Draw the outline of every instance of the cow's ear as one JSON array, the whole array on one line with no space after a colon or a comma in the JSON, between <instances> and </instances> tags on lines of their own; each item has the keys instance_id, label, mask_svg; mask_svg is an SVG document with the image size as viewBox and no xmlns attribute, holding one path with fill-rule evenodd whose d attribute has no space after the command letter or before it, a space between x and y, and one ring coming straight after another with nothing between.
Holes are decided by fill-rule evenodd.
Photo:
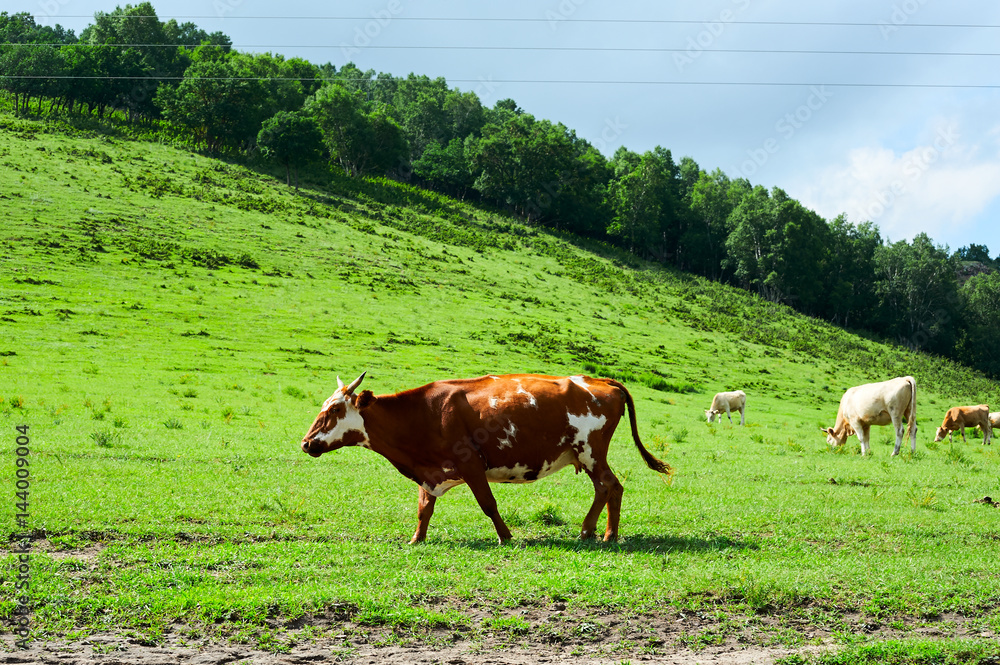
<instances>
[{"instance_id":1,"label":"cow's ear","mask_svg":"<svg viewBox=\"0 0 1000 665\"><path fill-rule=\"evenodd\" d=\"M820 428L820 431L824 433L825 434L832 434L832 428Z\"/></svg>"},{"instance_id":2,"label":"cow's ear","mask_svg":"<svg viewBox=\"0 0 1000 665\"><path fill-rule=\"evenodd\" d=\"M355 405L360 411L368 407L376 401L376 398L371 390L365 389L357 397Z\"/></svg>"}]
</instances>

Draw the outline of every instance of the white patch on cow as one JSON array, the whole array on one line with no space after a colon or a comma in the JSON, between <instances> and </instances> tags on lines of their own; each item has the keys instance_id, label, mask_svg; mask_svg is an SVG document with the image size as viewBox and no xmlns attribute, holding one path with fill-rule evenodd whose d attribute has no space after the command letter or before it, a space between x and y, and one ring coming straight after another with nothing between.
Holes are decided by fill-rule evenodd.
<instances>
[{"instance_id":1,"label":"white patch on cow","mask_svg":"<svg viewBox=\"0 0 1000 665\"><path fill-rule=\"evenodd\" d=\"M438 497L442 496L448 490L459 485L464 484L464 479L450 479L444 481L433 487L426 483L422 483L421 487L433 496Z\"/></svg>"},{"instance_id":2,"label":"white patch on cow","mask_svg":"<svg viewBox=\"0 0 1000 665\"><path fill-rule=\"evenodd\" d=\"M575 455L570 451L565 451L561 456L552 462L545 462L538 474L538 478L542 478L552 474L560 470L574 461Z\"/></svg>"},{"instance_id":3,"label":"white patch on cow","mask_svg":"<svg viewBox=\"0 0 1000 665\"><path fill-rule=\"evenodd\" d=\"M359 443L362 447L369 448L370 444L363 418L358 410L352 404L346 403L346 415L337 421L333 429L326 432L321 432L315 437L325 443L329 444L341 441L349 431L358 431L364 436L363 440ZM338 396L336 393L328 401L324 408L329 408L329 406L335 403Z\"/></svg>"},{"instance_id":4,"label":"white patch on cow","mask_svg":"<svg viewBox=\"0 0 1000 665\"><path fill-rule=\"evenodd\" d=\"M592 448L589 443L590 434L603 428L607 419L604 415L595 416L588 410L587 414L581 415L567 414L569 425L575 428L577 432L572 444L580 461L586 469L591 471L594 469L595 461L592 455Z\"/></svg>"},{"instance_id":5,"label":"white patch on cow","mask_svg":"<svg viewBox=\"0 0 1000 665\"><path fill-rule=\"evenodd\" d=\"M536 398L521 385L520 379L515 379L514 381L517 385L517 389L515 395L519 394L523 394L527 396L528 402L532 407L537 407L537 402Z\"/></svg>"},{"instance_id":6,"label":"white patch on cow","mask_svg":"<svg viewBox=\"0 0 1000 665\"><path fill-rule=\"evenodd\" d=\"M517 433L516 425L511 421L504 430L504 437L499 439L498 440L498 445L500 449L510 447L514 444L513 438Z\"/></svg>"},{"instance_id":7,"label":"white patch on cow","mask_svg":"<svg viewBox=\"0 0 1000 665\"><path fill-rule=\"evenodd\" d=\"M342 401L343 397L339 389L326 400L322 406L322 410L324 411L331 407L338 399Z\"/></svg>"},{"instance_id":8,"label":"white patch on cow","mask_svg":"<svg viewBox=\"0 0 1000 665\"><path fill-rule=\"evenodd\" d=\"M595 402L599 402L598 398L591 390L589 386L582 375L577 375L569 377L570 381L586 390L590 394L592 398Z\"/></svg>"},{"instance_id":9,"label":"white patch on cow","mask_svg":"<svg viewBox=\"0 0 1000 665\"><path fill-rule=\"evenodd\" d=\"M514 468L504 467L497 467L486 470L486 478L491 482L513 482L517 483L532 482L524 477L532 470L524 464L515 464Z\"/></svg>"},{"instance_id":10,"label":"white patch on cow","mask_svg":"<svg viewBox=\"0 0 1000 665\"><path fill-rule=\"evenodd\" d=\"M500 401L498 397L493 396L489 398L489 404L491 408L496 409Z\"/></svg>"}]
</instances>

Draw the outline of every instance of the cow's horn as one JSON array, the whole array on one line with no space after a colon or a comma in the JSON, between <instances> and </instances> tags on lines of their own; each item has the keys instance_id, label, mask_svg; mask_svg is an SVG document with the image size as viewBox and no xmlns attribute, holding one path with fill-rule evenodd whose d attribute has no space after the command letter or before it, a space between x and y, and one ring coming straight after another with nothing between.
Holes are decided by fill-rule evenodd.
<instances>
[{"instance_id":1,"label":"cow's horn","mask_svg":"<svg viewBox=\"0 0 1000 665\"><path fill-rule=\"evenodd\" d=\"M344 384L338 375L337 378L338 390L342 390L344 388Z\"/></svg>"},{"instance_id":2,"label":"cow's horn","mask_svg":"<svg viewBox=\"0 0 1000 665\"><path fill-rule=\"evenodd\" d=\"M365 376L368 371L365 371L347 387L345 391L344 391L346 395L351 395L361 383Z\"/></svg>"}]
</instances>

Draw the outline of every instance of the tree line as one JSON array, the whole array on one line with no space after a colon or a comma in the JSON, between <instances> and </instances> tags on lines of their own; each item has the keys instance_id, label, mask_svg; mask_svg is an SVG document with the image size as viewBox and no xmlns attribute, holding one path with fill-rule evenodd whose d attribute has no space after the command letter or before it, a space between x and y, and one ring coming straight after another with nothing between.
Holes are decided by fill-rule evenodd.
<instances>
[{"instance_id":1,"label":"tree line","mask_svg":"<svg viewBox=\"0 0 1000 665\"><path fill-rule=\"evenodd\" d=\"M991 259L987 246L973 244L953 252L924 235L891 243L872 222L851 223L843 216L827 221L783 192L702 168L689 156L677 161L662 147L640 153L621 147L609 158L564 124L534 117L508 98L485 107L475 93L449 87L445 79L414 75L400 78L347 64L340 67L277 55L238 52L224 33L207 33L191 23L161 22L150 2L99 13L79 37L64 28L38 25L30 14L0 14L0 88L10 95L16 113L79 113L103 118L113 112L126 120L180 130L194 147L214 152L260 154L284 166L287 183L298 182L298 169L335 169L351 177L386 176L504 210L534 224L616 244L640 257L741 287L763 298L852 329L866 331L918 349L952 357L1000 378L1000 350L990 343L1000 325L1000 258Z\"/></svg>"}]
</instances>

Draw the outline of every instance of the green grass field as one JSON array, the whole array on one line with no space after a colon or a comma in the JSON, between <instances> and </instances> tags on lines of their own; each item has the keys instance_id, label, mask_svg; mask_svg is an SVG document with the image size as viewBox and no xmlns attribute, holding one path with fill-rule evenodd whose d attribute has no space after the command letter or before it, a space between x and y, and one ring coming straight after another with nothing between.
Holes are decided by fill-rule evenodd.
<instances>
[{"instance_id":1,"label":"green grass field","mask_svg":"<svg viewBox=\"0 0 1000 665\"><path fill-rule=\"evenodd\" d=\"M975 499L1000 496L1000 449L971 436L967 444L930 442L946 408L957 404L1000 403L1000 386L951 363L855 336L727 287L640 263L609 248L558 236L442 197L386 181L307 183L299 193L283 185L283 176L104 131L0 116L0 331L0 444L4 486L14 488L16 425L30 427L33 627L39 639L119 629L153 642L178 624L191 636L240 640L278 651L304 636L295 620L319 615L418 635L425 629L479 630L471 615L490 614L494 631L533 631L508 609L562 603L578 614L666 615L690 610L734 617L772 617L771 638L792 646L810 643L804 625L823 626L843 645L857 647L872 623L904 631L958 625L980 634L1000 633L1000 511ZM672 484L645 468L622 424L609 458L625 489L619 544L582 543L575 538L594 493L590 481L567 470L530 486L492 486L516 541L503 548L466 487L439 500L426 545L407 546L416 521L416 488L382 458L358 448L311 459L297 445L339 376L348 381L367 369L366 388L387 393L443 378L514 372L606 375L623 379L636 399L640 433L648 448L676 468ZM832 425L844 388L906 374L917 378L918 452L891 459L890 427L873 430L873 456L860 458L857 440L830 451L818 427ZM704 412L717 390L745 389L748 427L705 423ZM8 555L0 591L0 617L14 611L13 556ZM0 508L8 534L16 534L13 488Z\"/></svg>"}]
</instances>

